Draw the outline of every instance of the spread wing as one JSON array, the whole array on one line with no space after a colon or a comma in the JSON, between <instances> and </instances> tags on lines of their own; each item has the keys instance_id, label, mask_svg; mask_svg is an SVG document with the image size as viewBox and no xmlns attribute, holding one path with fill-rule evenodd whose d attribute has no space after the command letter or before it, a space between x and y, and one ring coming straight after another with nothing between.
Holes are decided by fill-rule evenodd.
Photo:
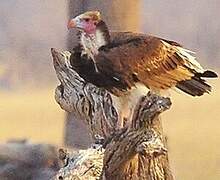
<instances>
[{"instance_id":1,"label":"spread wing","mask_svg":"<svg viewBox=\"0 0 220 180\"><path fill-rule=\"evenodd\" d=\"M205 71L203 69L195 59L193 53L181 47L179 44L172 41L169 41L155 37L141 34L129 33L112 33L112 43L107 46L100 49L99 54L95 58L96 63L98 68L100 72L112 77L116 80L121 81L127 85L127 90L134 86L136 82L140 82L146 85L148 88L156 90L165 89L176 86L178 82L179 82L191 79L196 73L202 73Z\"/></svg>"}]
</instances>

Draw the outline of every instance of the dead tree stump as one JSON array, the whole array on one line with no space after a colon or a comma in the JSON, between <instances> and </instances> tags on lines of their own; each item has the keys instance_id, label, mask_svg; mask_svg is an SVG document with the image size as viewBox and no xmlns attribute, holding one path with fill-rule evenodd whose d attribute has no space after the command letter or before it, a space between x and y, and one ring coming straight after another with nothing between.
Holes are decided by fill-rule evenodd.
<instances>
[{"instance_id":1,"label":"dead tree stump","mask_svg":"<svg viewBox=\"0 0 220 180\"><path fill-rule=\"evenodd\" d=\"M68 152L64 150L60 150L60 158L63 162L64 166L57 174L55 178L60 180L89 179L118 180L173 180L168 161L168 155L165 143L160 120L158 115L171 107L171 102L169 98L162 97L149 93L144 97L141 98L136 106L130 127L119 129L117 127L118 116L112 102L111 95L106 91L84 81L71 67L69 61L70 52L59 52L54 49L51 49L53 60L55 70L58 78L61 83L56 89L55 94L55 99L61 108L69 112L77 112L85 121L94 140L94 144L87 150L82 150L77 153Z\"/></svg>"}]
</instances>

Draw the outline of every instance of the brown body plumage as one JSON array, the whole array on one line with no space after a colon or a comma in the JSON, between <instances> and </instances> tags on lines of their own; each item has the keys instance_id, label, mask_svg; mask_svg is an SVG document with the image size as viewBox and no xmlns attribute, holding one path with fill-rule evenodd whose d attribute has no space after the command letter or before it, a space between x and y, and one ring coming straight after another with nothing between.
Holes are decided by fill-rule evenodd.
<instances>
[{"instance_id":1,"label":"brown body plumage","mask_svg":"<svg viewBox=\"0 0 220 180\"><path fill-rule=\"evenodd\" d=\"M144 34L139 34L127 32L116 32L111 34L111 40L104 46L100 47L98 54L94 55L95 62L98 69L98 73L92 72L88 72L88 68L92 71L91 67L93 64L89 58L85 57L80 63L84 63L85 73L84 71L84 76L90 76L87 80L101 87L105 88L117 96L123 95L126 91L131 89L138 82L143 84L150 89L156 91L165 90L172 87L176 87L193 96L199 96L206 92L209 92L212 88L201 79L204 72L209 72L210 77L215 77L215 74L210 71L204 71L202 67L193 59L195 57L177 43L152 36L148 36ZM189 87L184 87L184 81L192 79L195 86L191 93L190 88L190 81L187 81ZM112 80L112 83L105 79L106 75ZM74 58L71 58L72 65L75 66ZM104 80L103 84L99 81ZM93 79L90 79L92 75L93 73ZM81 71L80 68L75 70ZM79 73L83 76L83 72ZM101 80L99 78L100 75Z\"/></svg>"},{"instance_id":2,"label":"brown body plumage","mask_svg":"<svg viewBox=\"0 0 220 180\"><path fill-rule=\"evenodd\" d=\"M71 57L71 64L76 71L86 80L98 86L106 89L116 96L121 96L128 95L131 91L140 85L157 92L175 87L193 96L200 96L211 91L211 86L206 83L203 77L217 77L216 73L209 71L205 71L195 59L193 52L185 49L179 44L175 42L166 40L156 37L143 34L128 32L118 32L110 33L105 23L101 20L99 12L93 11L95 12L87 12L76 17L75 19L71 20L70 27L76 27L83 29L81 33L81 43L75 50Z\"/></svg>"}]
</instances>

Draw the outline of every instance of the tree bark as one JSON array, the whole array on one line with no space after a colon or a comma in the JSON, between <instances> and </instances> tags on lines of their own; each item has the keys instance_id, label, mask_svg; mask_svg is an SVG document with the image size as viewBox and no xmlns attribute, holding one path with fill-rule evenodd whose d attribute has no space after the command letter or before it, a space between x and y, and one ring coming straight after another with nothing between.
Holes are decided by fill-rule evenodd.
<instances>
[{"instance_id":1,"label":"tree bark","mask_svg":"<svg viewBox=\"0 0 220 180\"><path fill-rule=\"evenodd\" d=\"M55 98L61 108L69 112L74 112L84 118L82 118L87 125L95 144L90 148L86 150L82 150L77 153L65 152L65 150L60 151L60 156L64 163L64 167L60 170L55 179L98 179L96 178L111 180L134 180L138 179L149 180L173 180L168 161L168 155L163 135L161 123L158 117L159 114L168 109L171 105L170 99L162 97L149 93L146 97L142 97L136 106L130 127L118 130L117 126L118 116L112 102L111 95L106 91L86 82L70 67L69 58L70 54L66 52L64 56L62 52L52 49L53 62L57 76L61 84L56 89L55 94Z\"/></svg>"},{"instance_id":2,"label":"tree bark","mask_svg":"<svg viewBox=\"0 0 220 180\"><path fill-rule=\"evenodd\" d=\"M140 6L140 0L132 1L134 0L125 0L103 1L100 4L100 0L68 0L68 17L71 18L79 14L88 10L98 10L102 12L102 17L106 22L111 30L124 31L138 31L140 26L139 18ZM65 144L69 146L80 148L84 148L91 144L91 139L88 134L88 130L83 126L81 117L76 115L74 112L72 112L66 116L65 129ZM76 44L76 36L75 31L70 31L68 34L67 48L71 51ZM79 131L81 133L75 133Z\"/></svg>"}]
</instances>

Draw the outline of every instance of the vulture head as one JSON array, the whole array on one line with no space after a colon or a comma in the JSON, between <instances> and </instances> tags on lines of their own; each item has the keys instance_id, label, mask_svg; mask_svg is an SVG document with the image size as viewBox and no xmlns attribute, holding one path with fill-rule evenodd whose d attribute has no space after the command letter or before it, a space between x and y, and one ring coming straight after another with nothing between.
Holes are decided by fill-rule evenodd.
<instances>
[{"instance_id":1,"label":"vulture head","mask_svg":"<svg viewBox=\"0 0 220 180\"><path fill-rule=\"evenodd\" d=\"M94 58L99 52L99 48L106 45L111 42L110 41L110 34L107 26L103 20L101 19L101 15L99 11L88 11L75 17L69 21L68 26L67 24L68 29L72 29L72 28L76 29L81 32L80 33L80 43L83 49L81 54L87 54L88 57L94 60Z\"/></svg>"},{"instance_id":2,"label":"vulture head","mask_svg":"<svg viewBox=\"0 0 220 180\"><path fill-rule=\"evenodd\" d=\"M68 29L72 28L76 28L79 29L79 30L89 34L94 34L96 32L97 26L100 22L101 20L101 16L99 11L88 11L84 13L77 16L69 21L68 26L67 24Z\"/></svg>"}]
</instances>

